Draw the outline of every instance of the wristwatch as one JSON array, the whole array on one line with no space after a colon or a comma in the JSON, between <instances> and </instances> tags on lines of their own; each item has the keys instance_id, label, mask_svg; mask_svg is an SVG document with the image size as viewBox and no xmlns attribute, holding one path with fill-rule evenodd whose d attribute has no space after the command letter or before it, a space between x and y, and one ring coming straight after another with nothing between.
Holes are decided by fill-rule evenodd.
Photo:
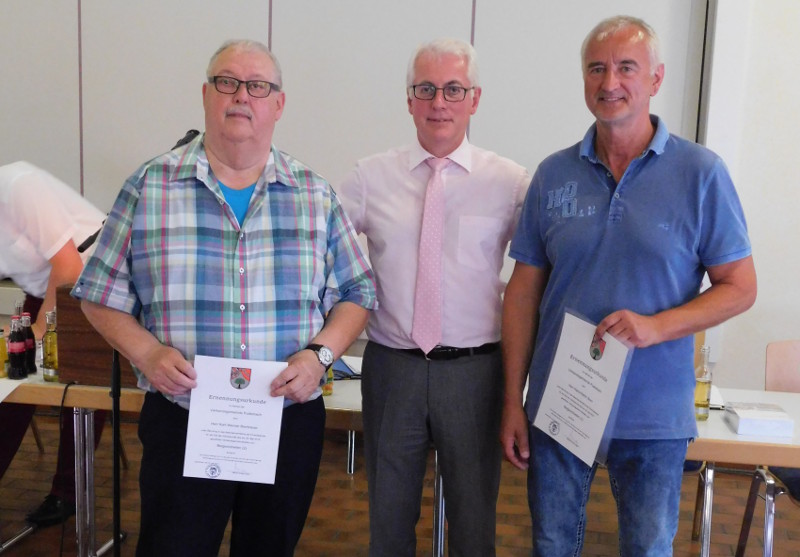
<instances>
[{"instance_id":1,"label":"wristwatch","mask_svg":"<svg viewBox=\"0 0 800 557\"><path fill-rule=\"evenodd\" d=\"M315 352L320 363L322 365L326 368L332 365L334 360L334 356L332 351L329 347L319 344L312 344L307 345L306 349L311 350Z\"/></svg>"}]
</instances>

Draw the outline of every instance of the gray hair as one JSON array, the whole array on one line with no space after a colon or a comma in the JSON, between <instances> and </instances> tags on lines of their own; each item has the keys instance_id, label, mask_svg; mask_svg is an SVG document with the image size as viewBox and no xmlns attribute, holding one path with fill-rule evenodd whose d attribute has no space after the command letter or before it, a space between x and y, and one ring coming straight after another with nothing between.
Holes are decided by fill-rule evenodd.
<instances>
[{"instance_id":1,"label":"gray hair","mask_svg":"<svg viewBox=\"0 0 800 557\"><path fill-rule=\"evenodd\" d=\"M429 54L438 57L445 55L453 55L458 56L465 60L467 67L467 77L472 87L479 87L479 80L476 51L472 45L460 39L446 38L440 38L419 45L411 57L409 61L407 72L406 83L407 87L411 87L414 83L415 75L415 66L418 59L425 54Z\"/></svg>"},{"instance_id":2,"label":"gray hair","mask_svg":"<svg viewBox=\"0 0 800 557\"><path fill-rule=\"evenodd\" d=\"M270 58L275 70L275 74L274 81L282 89L282 73L280 65L275 55L270 51L266 45L258 41L246 39L233 39L224 42L214 53L211 57L206 72L207 79L211 79L212 68L222 52L230 48L235 48L246 51L253 52L260 52L265 54Z\"/></svg>"},{"instance_id":3,"label":"gray hair","mask_svg":"<svg viewBox=\"0 0 800 557\"><path fill-rule=\"evenodd\" d=\"M584 40L581 47L581 62L583 67L586 62L585 57L589 43L595 39L602 40L628 27L634 27L638 29L642 32L649 54L651 75L655 73L656 69L662 62L660 52L660 42L655 31L651 26L641 19L630 16L622 15L618 15L604 20L597 24L589 33Z\"/></svg>"}]
</instances>

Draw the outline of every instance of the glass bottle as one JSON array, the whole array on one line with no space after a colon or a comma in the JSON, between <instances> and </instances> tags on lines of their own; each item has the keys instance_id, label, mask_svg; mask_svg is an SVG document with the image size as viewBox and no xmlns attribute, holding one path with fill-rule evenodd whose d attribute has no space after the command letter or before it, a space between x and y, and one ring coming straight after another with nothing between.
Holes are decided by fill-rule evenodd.
<instances>
[{"instance_id":1,"label":"glass bottle","mask_svg":"<svg viewBox=\"0 0 800 557\"><path fill-rule=\"evenodd\" d=\"M0 378L8 377L8 358L7 347L4 328L0 328Z\"/></svg>"},{"instance_id":2,"label":"glass bottle","mask_svg":"<svg viewBox=\"0 0 800 557\"><path fill-rule=\"evenodd\" d=\"M694 397L695 415L696 419L702 421L708 419L709 413L709 407L712 379L712 375L710 361L710 347L707 345L703 345L700 350L701 356L701 362L698 366L695 371L696 384Z\"/></svg>"},{"instance_id":3,"label":"glass bottle","mask_svg":"<svg viewBox=\"0 0 800 557\"><path fill-rule=\"evenodd\" d=\"M322 395L325 396L331 395L333 392L334 379L333 368L334 367L330 366L326 369L325 376L325 381L322 387Z\"/></svg>"},{"instance_id":4,"label":"glass bottle","mask_svg":"<svg viewBox=\"0 0 800 557\"><path fill-rule=\"evenodd\" d=\"M46 331L42 339L43 355L43 377L45 381L52 382L58 382L59 378L58 373L58 356L57 343L56 314L55 310L46 313Z\"/></svg>"},{"instance_id":5,"label":"glass bottle","mask_svg":"<svg viewBox=\"0 0 800 557\"><path fill-rule=\"evenodd\" d=\"M33 375L37 372L36 363L36 341L31 322L31 315L27 312L23 312L21 316L20 323L25 345L25 361L24 359L26 373L29 375Z\"/></svg>"},{"instance_id":6,"label":"glass bottle","mask_svg":"<svg viewBox=\"0 0 800 557\"><path fill-rule=\"evenodd\" d=\"M25 369L25 340L20 325L20 317L14 314L11 321L11 330L8 339L8 356L9 366L8 377L11 379L23 379L27 377Z\"/></svg>"}]
</instances>

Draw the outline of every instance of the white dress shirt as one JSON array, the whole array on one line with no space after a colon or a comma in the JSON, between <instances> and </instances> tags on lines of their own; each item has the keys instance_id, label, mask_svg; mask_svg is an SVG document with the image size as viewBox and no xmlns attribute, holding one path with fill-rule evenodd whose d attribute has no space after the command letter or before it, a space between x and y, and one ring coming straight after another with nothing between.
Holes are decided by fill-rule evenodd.
<instances>
[{"instance_id":1,"label":"white dress shirt","mask_svg":"<svg viewBox=\"0 0 800 557\"><path fill-rule=\"evenodd\" d=\"M514 231L530 178L525 168L492 152L472 146L466 138L448 157L453 163L444 170L445 212L443 251L443 346L474 347L500 339L501 297L505 286L499 278L507 245ZM416 142L410 146L394 149L360 160L337 189L342 203L356 230L366 235L371 263L376 276L379 308L371 313L366 332L370 340L395 348L417 348L411 337L418 249L426 187L432 171L425 162L431 155Z\"/></svg>"},{"instance_id":2,"label":"white dress shirt","mask_svg":"<svg viewBox=\"0 0 800 557\"><path fill-rule=\"evenodd\" d=\"M71 239L78 246L102 225L105 215L69 186L48 173L24 161L20 161L0 167L0 222L2 226L2 244L0 248L0 278L11 278L25 293L44 298L51 268L49 260ZM85 262L92 250L80 254Z\"/></svg>"}]
</instances>

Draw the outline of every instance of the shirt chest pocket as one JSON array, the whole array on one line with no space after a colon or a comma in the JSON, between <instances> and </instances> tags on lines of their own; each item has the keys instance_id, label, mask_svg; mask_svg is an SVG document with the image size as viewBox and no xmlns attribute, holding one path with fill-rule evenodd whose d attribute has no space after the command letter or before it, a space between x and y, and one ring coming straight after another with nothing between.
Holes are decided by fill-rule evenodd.
<instances>
[{"instance_id":1,"label":"shirt chest pocket","mask_svg":"<svg viewBox=\"0 0 800 557\"><path fill-rule=\"evenodd\" d=\"M496 267L495 261L501 261L505 244L505 226L503 220L491 217L481 216L461 216L459 220L457 253L458 263L468 268L479 271L487 271Z\"/></svg>"}]
</instances>

